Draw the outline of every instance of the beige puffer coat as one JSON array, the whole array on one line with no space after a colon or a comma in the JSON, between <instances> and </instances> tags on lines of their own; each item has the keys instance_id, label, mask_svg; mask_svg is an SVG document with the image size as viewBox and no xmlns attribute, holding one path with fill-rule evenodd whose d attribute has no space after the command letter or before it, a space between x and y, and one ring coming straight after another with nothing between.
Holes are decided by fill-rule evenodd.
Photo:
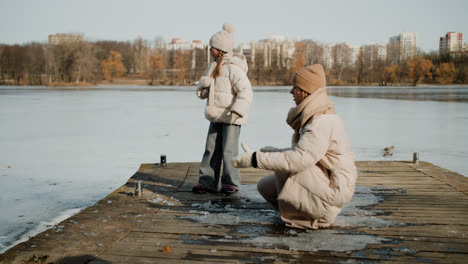
<instances>
[{"instance_id":1,"label":"beige puffer coat","mask_svg":"<svg viewBox=\"0 0 468 264\"><path fill-rule=\"evenodd\" d=\"M320 114L314 114L312 118L305 118L306 122L300 128L297 135L293 138L293 145L291 149L280 150L276 152L256 152L257 162L259 168L275 171L279 195L278 200L281 217L289 226L300 228L310 228L315 229L329 226L335 219L346 203L350 201L353 195L357 178L357 171L354 161L354 154L351 150L349 140L346 134L342 120L332 110L330 113ZM323 97L327 95L322 91Z\"/></svg>"},{"instance_id":2,"label":"beige puffer coat","mask_svg":"<svg viewBox=\"0 0 468 264\"><path fill-rule=\"evenodd\" d=\"M205 116L210 122L234 124L239 125L243 125L247 124L248 118L248 113L252 100L253 94L251 85L247 76L248 66L244 55L240 54L231 55L228 52L224 57L220 70L220 75L215 79L211 76L216 66L216 62L213 62L208 69L206 76L202 76L200 80L200 84L197 90L198 97L202 99L208 99L205 110ZM231 115L232 110L241 116Z\"/></svg>"}]
</instances>

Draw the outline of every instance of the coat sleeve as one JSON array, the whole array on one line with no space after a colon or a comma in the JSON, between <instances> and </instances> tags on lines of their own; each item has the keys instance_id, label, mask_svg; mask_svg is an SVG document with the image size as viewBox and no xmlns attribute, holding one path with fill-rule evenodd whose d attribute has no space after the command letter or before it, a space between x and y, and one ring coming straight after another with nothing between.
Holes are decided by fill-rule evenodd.
<instances>
[{"instance_id":1,"label":"coat sleeve","mask_svg":"<svg viewBox=\"0 0 468 264\"><path fill-rule=\"evenodd\" d=\"M294 148L281 152L256 152L258 167L262 169L270 170L294 174L301 172L314 165L325 156L330 144L332 129L331 123L321 116L304 127L304 131L297 144Z\"/></svg>"},{"instance_id":2,"label":"coat sleeve","mask_svg":"<svg viewBox=\"0 0 468 264\"><path fill-rule=\"evenodd\" d=\"M233 66L230 72L230 77L229 75L231 81L232 87L235 93L235 99L233 104L230 110L238 113L242 117L246 116L252 101L253 94L251 84L248 78L246 73L236 66Z\"/></svg>"}]
</instances>

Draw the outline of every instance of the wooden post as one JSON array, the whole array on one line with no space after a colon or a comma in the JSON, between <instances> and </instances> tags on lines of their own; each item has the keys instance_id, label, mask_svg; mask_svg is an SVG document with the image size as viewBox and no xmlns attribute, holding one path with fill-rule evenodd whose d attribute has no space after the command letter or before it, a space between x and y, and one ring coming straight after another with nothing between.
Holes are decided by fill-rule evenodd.
<instances>
[{"instance_id":1,"label":"wooden post","mask_svg":"<svg viewBox=\"0 0 468 264\"><path fill-rule=\"evenodd\" d=\"M415 152L413 154L413 164L418 164L419 162L419 153Z\"/></svg>"},{"instance_id":2,"label":"wooden post","mask_svg":"<svg viewBox=\"0 0 468 264\"><path fill-rule=\"evenodd\" d=\"M137 180L136 182L135 180L135 191L134 195L137 197L141 197L142 195L142 190L141 185L142 181L141 180Z\"/></svg>"}]
</instances>

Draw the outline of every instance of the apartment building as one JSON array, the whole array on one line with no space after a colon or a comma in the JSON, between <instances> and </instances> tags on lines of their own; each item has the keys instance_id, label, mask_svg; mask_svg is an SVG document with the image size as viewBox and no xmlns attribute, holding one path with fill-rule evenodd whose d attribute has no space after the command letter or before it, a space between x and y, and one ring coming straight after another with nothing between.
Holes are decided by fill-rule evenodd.
<instances>
[{"instance_id":1,"label":"apartment building","mask_svg":"<svg viewBox=\"0 0 468 264\"><path fill-rule=\"evenodd\" d=\"M200 48L201 49L205 48L205 47L201 42L200 40L194 40L190 42L188 41L177 38L173 38L170 43L164 43L164 48L168 50L192 50L196 48Z\"/></svg>"},{"instance_id":2,"label":"apartment building","mask_svg":"<svg viewBox=\"0 0 468 264\"><path fill-rule=\"evenodd\" d=\"M329 69L333 67L334 64L338 64L347 67L351 66L355 64L358 58L362 46L356 45L351 45L348 43L341 43L339 44L321 44L322 50L322 61L324 67Z\"/></svg>"},{"instance_id":3,"label":"apartment building","mask_svg":"<svg viewBox=\"0 0 468 264\"><path fill-rule=\"evenodd\" d=\"M330 69L333 65L333 58L332 53L333 45L327 44L323 44L322 48L323 50L322 58L323 60L323 66L326 68Z\"/></svg>"},{"instance_id":4,"label":"apartment building","mask_svg":"<svg viewBox=\"0 0 468 264\"><path fill-rule=\"evenodd\" d=\"M70 43L79 41L83 41L83 35L81 34L68 34L58 33L60 34L50 35L48 37L48 41L49 45L58 45L64 43Z\"/></svg>"},{"instance_id":5,"label":"apartment building","mask_svg":"<svg viewBox=\"0 0 468 264\"><path fill-rule=\"evenodd\" d=\"M263 60L263 67L270 67L274 65L280 67L289 67L295 51L295 40L286 38L280 35L270 35L264 40L259 41L255 41L248 43L240 43L238 47L234 51L244 54L249 62L254 65L257 63L260 58Z\"/></svg>"},{"instance_id":6,"label":"apartment building","mask_svg":"<svg viewBox=\"0 0 468 264\"><path fill-rule=\"evenodd\" d=\"M439 44L439 54L442 55L447 54L454 55L463 53L463 33L453 32L447 32L444 37L440 37Z\"/></svg>"},{"instance_id":7,"label":"apartment building","mask_svg":"<svg viewBox=\"0 0 468 264\"><path fill-rule=\"evenodd\" d=\"M359 45L352 45L345 43L348 45L349 49L349 61L350 65L354 65L356 62L358 58L361 48L361 46Z\"/></svg>"},{"instance_id":8,"label":"apartment building","mask_svg":"<svg viewBox=\"0 0 468 264\"><path fill-rule=\"evenodd\" d=\"M402 32L396 36L390 37L387 47L387 55L391 62L397 64L412 57L417 55L417 37L416 33L412 32Z\"/></svg>"},{"instance_id":9,"label":"apartment building","mask_svg":"<svg viewBox=\"0 0 468 264\"><path fill-rule=\"evenodd\" d=\"M387 45L385 44L369 44L371 45L366 45L362 46L361 51L364 58L370 65L373 65L376 61L380 60L381 61L385 61L387 57Z\"/></svg>"}]
</instances>

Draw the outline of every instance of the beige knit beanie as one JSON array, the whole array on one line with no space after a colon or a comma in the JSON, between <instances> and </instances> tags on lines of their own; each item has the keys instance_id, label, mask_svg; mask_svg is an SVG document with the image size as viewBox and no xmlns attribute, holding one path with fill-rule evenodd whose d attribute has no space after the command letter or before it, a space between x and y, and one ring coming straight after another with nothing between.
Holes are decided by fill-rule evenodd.
<instances>
[{"instance_id":1,"label":"beige knit beanie","mask_svg":"<svg viewBox=\"0 0 468 264\"><path fill-rule=\"evenodd\" d=\"M296 86L310 94L314 93L318 89L326 86L326 79L324 71L323 66L319 64L315 64L313 65L307 66L296 72L293 77L292 82L294 86Z\"/></svg>"},{"instance_id":2,"label":"beige knit beanie","mask_svg":"<svg viewBox=\"0 0 468 264\"><path fill-rule=\"evenodd\" d=\"M223 24L223 30L220 31L216 33L211 37L210 42L210 46L218 49L228 53L232 53L232 51L234 48L234 41L232 33L234 32L234 28L232 24L227 22Z\"/></svg>"}]
</instances>

